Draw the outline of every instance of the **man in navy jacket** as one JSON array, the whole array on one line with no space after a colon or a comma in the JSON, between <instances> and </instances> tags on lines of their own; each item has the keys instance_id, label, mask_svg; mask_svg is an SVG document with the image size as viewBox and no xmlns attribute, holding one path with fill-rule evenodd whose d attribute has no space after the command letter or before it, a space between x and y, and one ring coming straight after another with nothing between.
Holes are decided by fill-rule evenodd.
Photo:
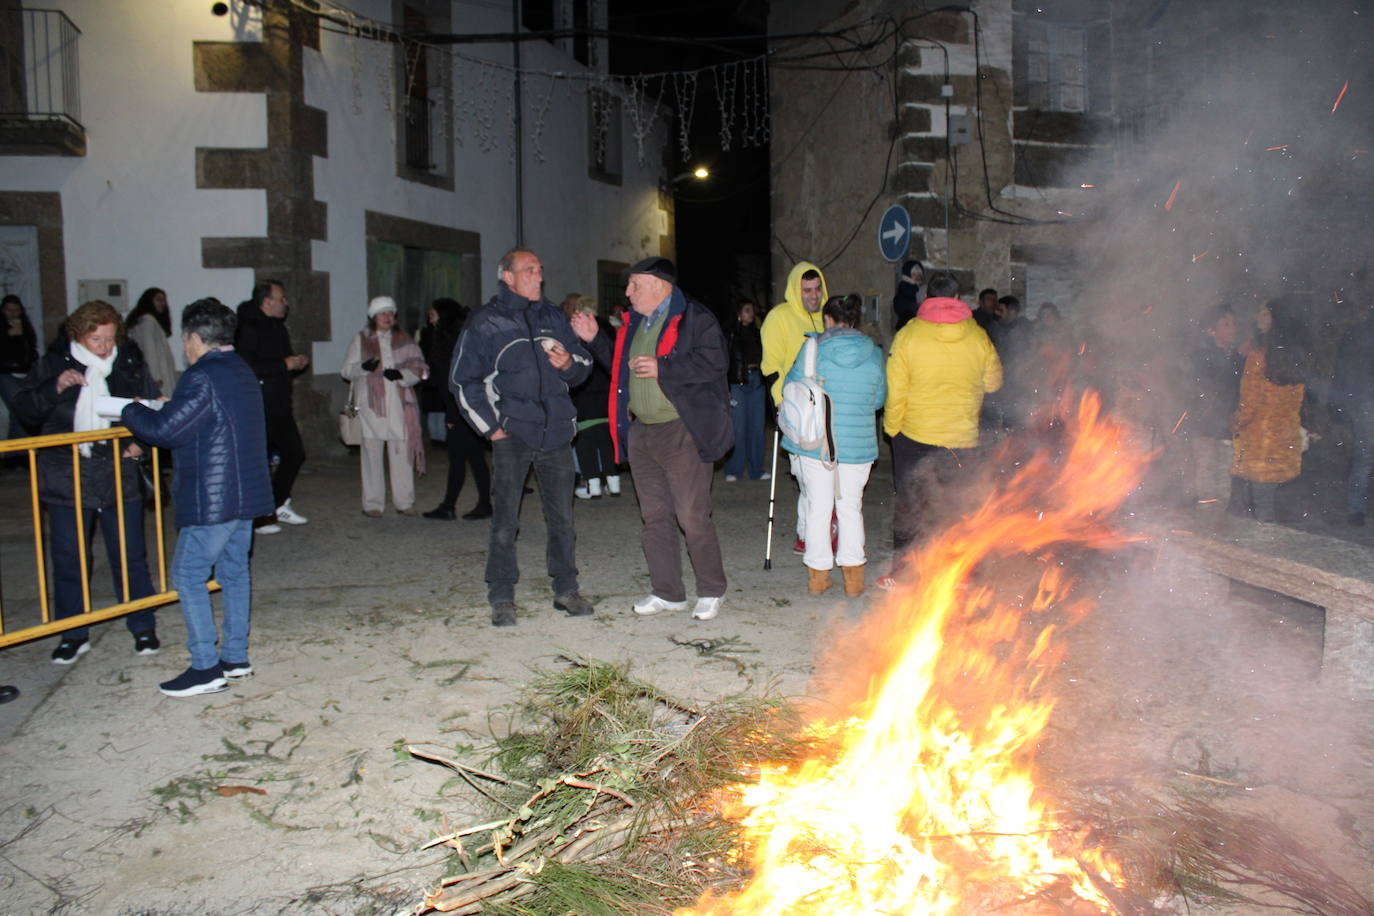
<instances>
[{"instance_id":1,"label":"man in navy jacket","mask_svg":"<svg viewBox=\"0 0 1374 916\"><path fill-rule=\"evenodd\" d=\"M542 295L543 267L534 252L518 248L507 252L499 261L499 292L467 320L454 353L449 384L462 413L475 432L491 441L493 454L492 513L486 574L493 626L515 625L517 613L513 590L519 577L516 544L524 482L532 465L539 481L548 541L547 566L554 593L554 607L572 616L591 615L593 606L578 593L573 516L574 470L571 443L577 429L576 411L568 390L589 377L592 361L571 331L565 314Z\"/></svg>"},{"instance_id":2,"label":"man in navy jacket","mask_svg":"<svg viewBox=\"0 0 1374 916\"><path fill-rule=\"evenodd\" d=\"M234 351L235 313L215 299L202 299L186 307L181 318L182 338L188 368L160 412L138 403L126 406L121 421L142 441L171 449L174 460L173 492L176 524L180 530L171 572L172 583L179 593L187 629L191 666L176 678L159 686L167 696L188 696L225 690L227 679L251 676L248 652L251 589L249 561L253 519L270 513L275 504L267 465L262 393L254 372ZM224 595L223 636L216 649L217 634L207 585L213 568Z\"/></svg>"},{"instance_id":3,"label":"man in navy jacket","mask_svg":"<svg viewBox=\"0 0 1374 916\"><path fill-rule=\"evenodd\" d=\"M612 376L609 411L618 460L630 460L643 523L641 540L654 592L633 605L636 613L644 616L687 608L677 528L682 529L696 581L698 597L692 617L708 621L718 614L727 587L719 543L712 516L711 486L715 462L735 444L728 406L728 348L716 318L706 307L686 297L676 284L674 264L666 258L650 257L629 268L626 294L632 306L612 345L591 316L581 312L572 318L573 328L599 362L609 366Z\"/></svg>"}]
</instances>

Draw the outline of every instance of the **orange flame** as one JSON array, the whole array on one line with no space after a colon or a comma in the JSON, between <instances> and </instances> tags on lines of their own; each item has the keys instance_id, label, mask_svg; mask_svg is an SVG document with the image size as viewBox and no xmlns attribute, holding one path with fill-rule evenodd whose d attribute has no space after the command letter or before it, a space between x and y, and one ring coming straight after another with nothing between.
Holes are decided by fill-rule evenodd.
<instances>
[{"instance_id":1,"label":"orange flame","mask_svg":"<svg viewBox=\"0 0 1374 916\"><path fill-rule=\"evenodd\" d=\"M854 636L862 651L846 644L847 665L862 660L868 695L811 724L820 750L799 765L763 767L758 782L738 788L727 812L741 824L745 862L753 876L741 890L722 897L707 896L682 914L797 916L891 913L948 914L1010 902L1054 885L1104 914L1111 907L1096 885L1120 880L1117 868L1049 814L1047 800L1035 784L1033 761L1039 736L1055 705L1045 681L1063 655L1057 633L1090 610L1088 602L1069 598L1069 579L1055 553L1059 546L1104 547L1122 542L1105 519L1140 481L1147 457L1132 449L1127 428L1101 413L1099 398L1088 393L1064 420L1065 437L1057 454L1045 448L1024 459L1013 478L910 558L913 574ZM975 571L986 561L1018 556L1042 569L1039 586L1007 603L998 601L993 588L975 582Z\"/></svg>"}]
</instances>

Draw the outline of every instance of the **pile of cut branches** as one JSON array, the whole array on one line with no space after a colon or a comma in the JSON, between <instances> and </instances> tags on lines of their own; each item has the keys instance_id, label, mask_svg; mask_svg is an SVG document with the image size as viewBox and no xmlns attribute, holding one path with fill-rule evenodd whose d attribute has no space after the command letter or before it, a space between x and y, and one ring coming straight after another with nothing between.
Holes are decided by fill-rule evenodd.
<instances>
[{"instance_id":1,"label":"pile of cut branches","mask_svg":"<svg viewBox=\"0 0 1374 916\"><path fill-rule=\"evenodd\" d=\"M486 801L492 816L462 829L447 831L424 846L452 849L448 874L412 911L505 916L607 916L669 912L697 901L705 891L726 892L743 881L736 827L718 813L719 789L752 781L761 766L786 766L826 750L804 730L797 707L782 700L733 698L697 710L630 676L627 668L569 658L565 669L541 673L518 706L509 735L496 741L491 773L411 746L412 756L449 767ZM1098 783L1055 787L1066 836L1084 837L1122 866L1126 887L1098 886L1119 916L1155 916L1191 912L1200 904L1234 904L1251 913L1271 910L1319 916L1370 916L1374 904L1271 821L1226 810L1226 789L1214 790L1209 798L1181 787L1148 790ZM1041 896L1034 912L1053 912L1057 904Z\"/></svg>"},{"instance_id":2,"label":"pile of cut branches","mask_svg":"<svg viewBox=\"0 0 1374 916\"><path fill-rule=\"evenodd\" d=\"M806 750L795 708L780 700L733 698L700 711L630 676L627 668L572 659L563 670L541 672L518 706L511 733L496 740L493 774L412 746L411 755L449 767L486 800L494 814L487 820L433 839L425 848L443 845L453 849L450 873L415 911L508 914L606 914L660 912L695 901L705 889L738 879L728 866L735 832L704 800L723 787L747 780L760 764L800 758Z\"/></svg>"}]
</instances>

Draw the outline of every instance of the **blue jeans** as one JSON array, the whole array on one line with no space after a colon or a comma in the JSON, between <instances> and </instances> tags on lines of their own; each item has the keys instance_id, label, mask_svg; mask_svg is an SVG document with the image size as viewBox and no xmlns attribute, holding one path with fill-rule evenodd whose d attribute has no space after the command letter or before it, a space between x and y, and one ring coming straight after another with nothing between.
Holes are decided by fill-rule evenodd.
<instances>
[{"instance_id":1,"label":"blue jeans","mask_svg":"<svg viewBox=\"0 0 1374 916\"><path fill-rule=\"evenodd\" d=\"M516 544L524 482L532 465L537 476L546 528L546 563L556 597L578 592L573 512L575 474L571 445L546 450L531 448L513 436L493 440L492 515L486 573L489 603L514 601L514 587L519 578Z\"/></svg>"},{"instance_id":2,"label":"blue jeans","mask_svg":"<svg viewBox=\"0 0 1374 916\"><path fill-rule=\"evenodd\" d=\"M75 507L49 504L50 550L53 574L53 620L83 613L82 579ZM155 594L147 567L143 521L144 515L141 499L124 502L124 513L130 601ZM87 576L93 556L91 549L95 527L100 527L112 575L116 603L124 602L117 507L111 506L101 509L83 509L83 521L86 540ZM125 616L126 625L132 634L154 631L156 622L154 609L144 609ZM62 639L82 642L89 638L88 627L79 627L63 632Z\"/></svg>"},{"instance_id":3,"label":"blue jeans","mask_svg":"<svg viewBox=\"0 0 1374 916\"><path fill-rule=\"evenodd\" d=\"M760 370L749 370L747 383L730 385L730 413L735 435L735 447L727 457L724 467L726 475L741 476L747 464L750 479L758 479L763 472L765 393Z\"/></svg>"},{"instance_id":4,"label":"blue jeans","mask_svg":"<svg viewBox=\"0 0 1374 916\"><path fill-rule=\"evenodd\" d=\"M1364 514L1367 510L1369 501L1371 478L1374 473L1374 405L1347 411L1352 424L1352 453L1346 493L1346 506L1348 514Z\"/></svg>"},{"instance_id":5,"label":"blue jeans","mask_svg":"<svg viewBox=\"0 0 1374 916\"><path fill-rule=\"evenodd\" d=\"M248 639L250 627L251 585L249 562L253 520L239 519L217 524L185 527L180 531L171 570L171 580L179 595L188 635L187 642L193 669L209 669L221 662L243 663L248 661ZM223 600L222 638L216 652L217 632L207 584L213 571L222 588Z\"/></svg>"}]
</instances>

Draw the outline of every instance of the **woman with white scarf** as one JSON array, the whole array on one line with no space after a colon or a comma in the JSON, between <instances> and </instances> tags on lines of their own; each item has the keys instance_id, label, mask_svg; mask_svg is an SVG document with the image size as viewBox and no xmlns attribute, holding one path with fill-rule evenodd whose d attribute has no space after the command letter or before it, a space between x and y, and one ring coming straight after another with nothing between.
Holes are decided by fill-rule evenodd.
<instances>
[{"instance_id":1,"label":"woman with white scarf","mask_svg":"<svg viewBox=\"0 0 1374 916\"><path fill-rule=\"evenodd\" d=\"M389 470L392 500L399 515L415 515L414 472L425 473L424 441L421 434L419 404L414 387L429 374L419 346L402 329L395 327L397 307L392 297L378 296L369 302L367 327L352 339L340 374L351 383L351 397L358 410L362 429L361 458L362 505L364 516L381 518L385 504L386 488L383 472L384 453Z\"/></svg>"},{"instance_id":2,"label":"woman with white scarf","mask_svg":"<svg viewBox=\"0 0 1374 916\"><path fill-rule=\"evenodd\" d=\"M125 602L122 566L128 569L128 601L154 595L146 561L142 500L136 461L143 447L129 439L80 444L81 506L77 507L70 450L63 448L41 449L38 455L38 491L48 513L53 584L53 619L66 618L85 611L77 518L78 507L82 514L89 564L91 539L97 527L102 533L114 583L113 596L91 595L91 608ZM44 435L107 429L113 424L96 410L101 396L154 399L159 395L137 346L126 341L123 323L117 311L106 301L86 302L67 318L64 336L36 364L15 396L21 418ZM141 655L155 654L160 646L155 630L155 611L147 608L125 616L126 625L134 637L134 651ZM90 648L86 626L65 631L51 657L55 664L70 664ZM121 447L121 489L116 493L112 444ZM120 543L118 504L122 501L125 537Z\"/></svg>"}]
</instances>

